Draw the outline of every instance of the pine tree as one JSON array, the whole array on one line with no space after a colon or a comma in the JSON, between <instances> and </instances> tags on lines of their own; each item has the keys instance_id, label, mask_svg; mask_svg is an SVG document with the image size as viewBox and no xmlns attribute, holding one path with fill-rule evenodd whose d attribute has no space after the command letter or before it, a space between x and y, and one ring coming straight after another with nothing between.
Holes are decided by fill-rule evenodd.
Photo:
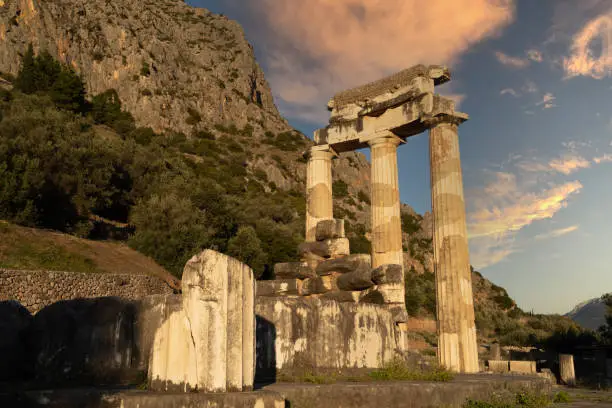
<instances>
[{"instance_id":1,"label":"pine tree","mask_svg":"<svg viewBox=\"0 0 612 408\"><path fill-rule=\"evenodd\" d=\"M32 43L30 43L27 50L22 59L22 66L18 74L14 85L16 89L24 93L29 94L36 92L37 88L36 79L36 65Z\"/></svg>"},{"instance_id":2,"label":"pine tree","mask_svg":"<svg viewBox=\"0 0 612 408\"><path fill-rule=\"evenodd\" d=\"M85 99L85 90L84 85L80 77L73 71L67 68L62 68L57 78L52 84L50 90L50 94L53 101L59 108L68 110L79 113L84 113L86 104Z\"/></svg>"}]
</instances>

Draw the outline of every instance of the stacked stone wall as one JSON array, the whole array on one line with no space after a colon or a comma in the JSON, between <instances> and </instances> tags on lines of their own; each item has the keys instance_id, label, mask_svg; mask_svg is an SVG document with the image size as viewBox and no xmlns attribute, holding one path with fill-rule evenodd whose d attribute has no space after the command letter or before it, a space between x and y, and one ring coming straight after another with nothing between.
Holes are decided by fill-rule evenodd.
<instances>
[{"instance_id":1,"label":"stacked stone wall","mask_svg":"<svg viewBox=\"0 0 612 408\"><path fill-rule=\"evenodd\" d=\"M115 296L130 299L141 299L146 296L157 294L171 294L172 290L162 279L153 276L128 274L82 273L46 271L27 271L0 269L0 301L11 300L16 300L34 314L45 307L62 300Z\"/></svg>"}]
</instances>

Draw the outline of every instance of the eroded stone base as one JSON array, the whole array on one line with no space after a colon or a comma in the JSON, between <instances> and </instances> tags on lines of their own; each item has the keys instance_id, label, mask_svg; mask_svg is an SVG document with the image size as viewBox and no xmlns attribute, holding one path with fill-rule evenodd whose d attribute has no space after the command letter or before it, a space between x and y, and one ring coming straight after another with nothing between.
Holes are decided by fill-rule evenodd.
<instances>
[{"instance_id":1,"label":"eroded stone base","mask_svg":"<svg viewBox=\"0 0 612 408\"><path fill-rule=\"evenodd\" d=\"M257 348L256 381L265 381L273 378L278 370L297 368L377 368L408 350L405 332L393 320L392 312L384 305L343 303L328 299L301 297L257 297L256 302L257 326Z\"/></svg>"}]
</instances>

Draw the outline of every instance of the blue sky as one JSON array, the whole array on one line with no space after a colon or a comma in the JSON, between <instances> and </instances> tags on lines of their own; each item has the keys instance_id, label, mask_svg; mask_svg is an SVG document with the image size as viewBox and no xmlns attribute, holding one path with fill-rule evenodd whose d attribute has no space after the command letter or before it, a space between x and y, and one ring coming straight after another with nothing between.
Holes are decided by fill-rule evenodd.
<instances>
[{"instance_id":1,"label":"blue sky","mask_svg":"<svg viewBox=\"0 0 612 408\"><path fill-rule=\"evenodd\" d=\"M448 65L454 79L438 91L456 100L471 119L459 128L472 264L494 282L506 288L523 309L543 313L566 313L577 303L612 290L612 0L433 0L426 2L418 0L339 0L332 2L325 0L190 0L190 4L224 14L241 22L271 85L278 107L293 126L307 134L326 124L326 101L337 91L365 83L419 63ZM428 138L424 134L412 138L399 149L401 200L422 213L430 209Z\"/></svg>"}]
</instances>

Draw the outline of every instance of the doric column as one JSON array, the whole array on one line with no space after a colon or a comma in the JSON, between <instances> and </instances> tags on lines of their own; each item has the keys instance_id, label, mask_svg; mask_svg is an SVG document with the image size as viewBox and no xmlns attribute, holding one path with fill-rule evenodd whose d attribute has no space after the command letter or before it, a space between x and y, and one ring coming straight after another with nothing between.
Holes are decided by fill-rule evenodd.
<instances>
[{"instance_id":1,"label":"doric column","mask_svg":"<svg viewBox=\"0 0 612 408\"><path fill-rule=\"evenodd\" d=\"M438 357L440 364L453 371L470 373L479 371L471 276L468 245L465 208L457 126L464 119L447 117L432 124L430 131L430 153L432 209L434 222L433 241L436 288L438 335Z\"/></svg>"},{"instance_id":2,"label":"doric column","mask_svg":"<svg viewBox=\"0 0 612 408\"><path fill-rule=\"evenodd\" d=\"M400 203L398 179L397 148L401 140L390 133L386 133L380 137L372 139L368 143L371 149L371 205L372 227L372 267L376 268L381 265L388 264L396 264L403 265L402 237L400 211Z\"/></svg>"},{"instance_id":3,"label":"doric column","mask_svg":"<svg viewBox=\"0 0 612 408\"><path fill-rule=\"evenodd\" d=\"M332 180L331 161L334 156L333 152L328 145L312 146L309 156L307 168L307 194L306 229L306 242L312 242L316 241L316 226L319 221L333 218Z\"/></svg>"}]
</instances>

